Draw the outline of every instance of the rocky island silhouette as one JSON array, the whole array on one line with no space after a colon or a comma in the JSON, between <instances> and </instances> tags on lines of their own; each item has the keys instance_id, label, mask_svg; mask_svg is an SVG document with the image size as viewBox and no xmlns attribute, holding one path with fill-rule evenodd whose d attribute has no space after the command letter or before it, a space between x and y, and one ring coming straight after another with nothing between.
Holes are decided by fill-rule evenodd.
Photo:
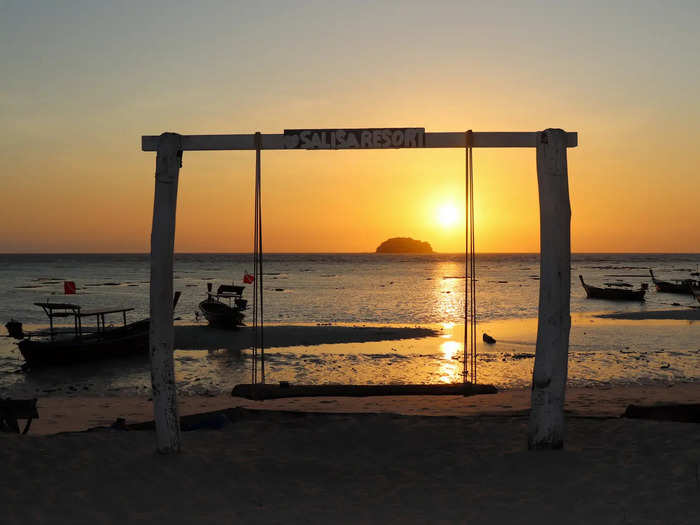
<instances>
[{"instance_id":1,"label":"rocky island silhouette","mask_svg":"<svg viewBox=\"0 0 700 525\"><path fill-rule=\"evenodd\" d=\"M398 237L394 238L390 238L379 245L376 250L376 253L434 253L431 245L427 242L417 240L407 237Z\"/></svg>"}]
</instances>

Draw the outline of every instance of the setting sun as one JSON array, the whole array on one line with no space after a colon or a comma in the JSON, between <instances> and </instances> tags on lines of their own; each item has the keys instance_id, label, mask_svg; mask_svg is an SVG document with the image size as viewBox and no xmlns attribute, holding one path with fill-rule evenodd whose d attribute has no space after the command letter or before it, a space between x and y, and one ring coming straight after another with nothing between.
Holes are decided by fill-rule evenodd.
<instances>
[{"instance_id":1,"label":"setting sun","mask_svg":"<svg viewBox=\"0 0 700 525\"><path fill-rule=\"evenodd\" d=\"M439 224L444 227L450 227L456 224L458 217L458 213L457 209L454 205L450 204L446 204L441 206L438 210L437 215L437 219Z\"/></svg>"}]
</instances>

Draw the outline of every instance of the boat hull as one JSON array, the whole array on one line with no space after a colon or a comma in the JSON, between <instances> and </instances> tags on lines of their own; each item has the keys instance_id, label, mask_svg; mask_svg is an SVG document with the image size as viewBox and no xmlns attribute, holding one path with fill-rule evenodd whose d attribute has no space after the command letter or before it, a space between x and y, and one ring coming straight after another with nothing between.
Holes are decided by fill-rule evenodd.
<instances>
[{"instance_id":1,"label":"boat hull","mask_svg":"<svg viewBox=\"0 0 700 525\"><path fill-rule=\"evenodd\" d=\"M239 309L231 307L221 302L207 299L200 303L199 307L210 326L214 327L230 329L235 329L242 326L244 315Z\"/></svg>"},{"instance_id":2,"label":"boat hull","mask_svg":"<svg viewBox=\"0 0 700 525\"><path fill-rule=\"evenodd\" d=\"M700 302L700 286L692 286L691 289L691 291L698 302L699 304Z\"/></svg>"},{"instance_id":3,"label":"boat hull","mask_svg":"<svg viewBox=\"0 0 700 525\"><path fill-rule=\"evenodd\" d=\"M652 281L657 291L661 293L672 293L684 295L693 295L692 288L692 280L687 280L680 282L671 282L656 279L652 270L650 270Z\"/></svg>"},{"instance_id":4,"label":"boat hull","mask_svg":"<svg viewBox=\"0 0 700 525\"><path fill-rule=\"evenodd\" d=\"M150 321L146 319L125 326L107 330L98 334L91 334L51 341L26 339L19 342L18 347L28 366L32 368L65 365L134 355L139 354L146 355L149 347L149 329Z\"/></svg>"},{"instance_id":5,"label":"boat hull","mask_svg":"<svg viewBox=\"0 0 700 525\"><path fill-rule=\"evenodd\" d=\"M653 280L657 292L664 293L672 293L684 295L692 295L692 291L690 285L686 283L679 284L663 281Z\"/></svg>"},{"instance_id":6,"label":"boat hull","mask_svg":"<svg viewBox=\"0 0 700 525\"><path fill-rule=\"evenodd\" d=\"M627 290L609 289L594 287L585 284L584 288L588 298L595 299L603 299L619 301L644 301L645 290Z\"/></svg>"},{"instance_id":7,"label":"boat hull","mask_svg":"<svg viewBox=\"0 0 700 525\"><path fill-rule=\"evenodd\" d=\"M617 301L644 301L644 297L646 292L646 287L643 285L641 289L637 290L631 290L616 288L602 288L589 285L585 283L582 276L579 276L582 285L589 299L601 299Z\"/></svg>"}]
</instances>

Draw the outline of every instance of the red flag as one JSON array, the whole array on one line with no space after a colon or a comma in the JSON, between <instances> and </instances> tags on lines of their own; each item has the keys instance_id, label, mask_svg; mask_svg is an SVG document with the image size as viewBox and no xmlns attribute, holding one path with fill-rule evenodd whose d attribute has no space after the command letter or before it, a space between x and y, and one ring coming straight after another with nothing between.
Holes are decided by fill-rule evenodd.
<instances>
[{"instance_id":1,"label":"red flag","mask_svg":"<svg viewBox=\"0 0 700 525\"><path fill-rule=\"evenodd\" d=\"M243 281L244 283L249 284L253 283L254 281L254 275L253 275L246 272L244 274Z\"/></svg>"},{"instance_id":2,"label":"red flag","mask_svg":"<svg viewBox=\"0 0 700 525\"><path fill-rule=\"evenodd\" d=\"M76 286L74 282L72 281L64 281L64 294L76 294Z\"/></svg>"}]
</instances>

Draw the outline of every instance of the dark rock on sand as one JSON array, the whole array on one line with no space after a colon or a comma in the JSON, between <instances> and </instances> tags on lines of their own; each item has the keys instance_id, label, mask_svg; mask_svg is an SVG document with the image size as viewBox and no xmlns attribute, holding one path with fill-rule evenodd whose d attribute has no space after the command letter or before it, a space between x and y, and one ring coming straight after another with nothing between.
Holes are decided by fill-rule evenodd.
<instances>
[{"instance_id":1,"label":"dark rock on sand","mask_svg":"<svg viewBox=\"0 0 700 525\"><path fill-rule=\"evenodd\" d=\"M492 337L486 333L483 333L483 334L482 338L485 343L490 344L495 344L496 342L496 340Z\"/></svg>"}]
</instances>

